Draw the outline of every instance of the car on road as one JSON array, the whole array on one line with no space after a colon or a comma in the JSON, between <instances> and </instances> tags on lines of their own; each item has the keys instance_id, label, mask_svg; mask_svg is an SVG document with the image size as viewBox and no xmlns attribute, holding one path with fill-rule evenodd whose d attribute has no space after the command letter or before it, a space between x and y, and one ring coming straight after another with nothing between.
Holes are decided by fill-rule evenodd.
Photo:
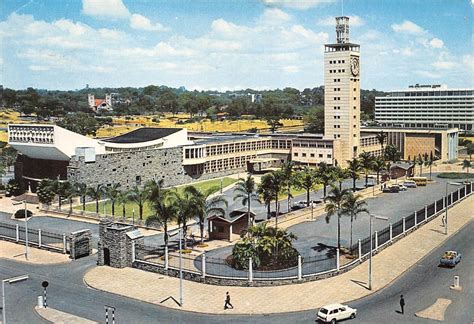
<instances>
[{"instance_id":1,"label":"car on road","mask_svg":"<svg viewBox=\"0 0 474 324\"><path fill-rule=\"evenodd\" d=\"M411 180L408 180L403 182L403 186L404 186L408 188L415 188L417 187L416 182Z\"/></svg>"},{"instance_id":2,"label":"car on road","mask_svg":"<svg viewBox=\"0 0 474 324\"><path fill-rule=\"evenodd\" d=\"M402 184L398 184L398 186L401 192L402 191L406 191L407 189L407 187Z\"/></svg>"},{"instance_id":3,"label":"car on road","mask_svg":"<svg viewBox=\"0 0 474 324\"><path fill-rule=\"evenodd\" d=\"M459 263L461 260L461 253L460 253L456 251L445 251L440 260L440 265L443 266L455 267L457 263Z\"/></svg>"},{"instance_id":4,"label":"car on road","mask_svg":"<svg viewBox=\"0 0 474 324\"><path fill-rule=\"evenodd\" d=\"M388 187L383 188L382 192L387 193L396 193L400 192L400 187L397 185L393 185Z\"/></svg>"},{"instance_id":5,"label":"car on road","mask_svg":"<svg viewBox=\"0 0 474 324\"><path fill-rule=\"evenodd\" d=\"M338 304L331 304L320 308L317 314L317 320L324 323L331 323L333 324L339 321L347 319L352 319L356 317L357 313L357 309L354 309L346 305Z\"/></svg>"}]
</instances>

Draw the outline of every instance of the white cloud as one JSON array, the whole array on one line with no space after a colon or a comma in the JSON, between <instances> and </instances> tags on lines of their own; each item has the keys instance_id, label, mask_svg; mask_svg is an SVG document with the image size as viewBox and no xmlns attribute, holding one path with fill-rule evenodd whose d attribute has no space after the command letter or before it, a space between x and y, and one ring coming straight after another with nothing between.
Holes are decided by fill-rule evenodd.
<instances>
[{"instance_id":1,"label":"white cloud","mask_svg":"<svg viewBox=\"0 0 474 324\"><path fill-rule=\"evenodd\" d=\"M153 24L148 18L139 14L132 14L130 18L130 24L131 28L139 30L152 31L166 31L169 29L165 27L162 24L158 23Z\"/></svg>"},{"instance_id":2,"label":"white cloud","mask_svg":"<svg viewBox=\"0 0 474 324\"><path fill-rule=\"evenodd\" d=\"M328 17L320 19L316 22L317 25L324 26L335 26L336 22L335 17L331 16L328 16ZM361 26L365 24L365 22L361 17L357 16L348 16L349 18L349 25L352 27L356 27Z\"/></svg>"},{"instance_id":3,"label":"white cloud","mask_svg":"<svg viewBox=\"0 0 474 324\"><path fill-rule=\"evenodd\" d=\"M50 70L49 67L45 66L37 65L30 65L29 68L31 71L39 72L46 71Z\"/></svg>"},{"instance_id":4,"label":"white cloud","mask_svg":"<svg viewBox=\"0 0 474 324\"><path fill-rule=\"evenodd\" d=\"M287 66L283 66L282 69L284 72L289 73L296 73L300 71L299 67L294 65L289 65Z\"/></svg>"},{"instance_id":5,"label":"white cloud","mask_svg":"<svg viewBox=\"0 0 474 324\"><path fill-rule=\"evenodd\" d=\"M286 22L287 22L292 18L287 13L279 9L275 8L269 8L271 9L266 9L260 19L260 22L267 25L277 25Z\"/></svg>"},{"instance_id":6,"label":"white cloud","mask_svg":"<svg viewBox=\"0 0 474 324\"><path fill-rule=\"evenodd\" d=\"M463 55L462 60L463 65L467 67L467 68L471 70L471 73L474 73L474 55L467 54L469 55Z\"/></svg>"},{"instance_id":7,"label":"white cloud","mask_svg":"<svg viewBox=\"0 0 474 324\"><path fill-rule=\"evenodd\" d=\"M283 7L293 8L295 9L304 10L318 6L323 4L327 4L335 2L337 0L262 0L262 2L266 5L270 6Z\"/></svg>"},{"instance_id":8,"label":"white cloud","mask_svg":"<svg viewBox=\"0 0 474 324\"><path fill-rule=\"evenodd\" d=\"M444 46L444 42L442 40L437 38L434 38L430 40L429 43L432 46L430 47L437 48L442 48Z\"/></svg>"},{"instance_id":9,"label":"white cloud","mask_svg":"<svg viewBox=\"0 0 474 324\"><path fill-rule=\"evenodd\" d=\"M243 26L241 26L228 22L221 18L216 20L212 21L211 27L214 33L221 36L228 37L239 37L243 36L251 30L247 27Z\"/></svg>"},{"instance_id":10,"label":"white cloud","mask_svg":"<svg viewBox=\"0 0 474 324\"><path fill-rule=\"evenodd\" d=\"M399 33L403 33L415 35L421 35L426 33L426 32L423 28L416 24L410 21L406 20L403 23L399 24L392 24L391 27L395 32Z\"/></svg>"},{"instance_id":11,"label":"white cloud","mask_svg":"<svg viewBox=\"0 0 474 324\"><path fill-rule=\"evenodd\" d=\"M130 15L130 13L126 6L123 4L122 0L82 0L83 8L82 10L83 14L99 18L104 18L119 19L128 18Z\"/></svg>"},{"instance_id":12,"label":"white cloud","mask_svg":"<svg viewBox=\"0 0 474 324\"><path fill-rule=\"evenodd\" d=\"M432 66L439 70L447 70L451 69L456 65L454 62L448 61L438 61L433 63L432 62Z\"/></svg>"},{"instance_id":13,"label":"white cloud","mask_svg":"<svg viewBox=\"0 0 474 324\"><path fill-rule=\"evenodd\" d=\"M404 56L410 57L414 55L414 54L413 50L410 47L406 47L404 48L399 52Z\"/></svg>"},{"instance_id":14,"label":"white cloud","mask_svg":"<svg viewBox=\"0 0 474 324\"><path fill-rule=\"evenodd\" d=\"M414 71L415 74L421 77L429 78L432 79L436 79L441 77L441 75L439 74L428 71L421 70L418 70Z\"/></svg>"}]
</instances>

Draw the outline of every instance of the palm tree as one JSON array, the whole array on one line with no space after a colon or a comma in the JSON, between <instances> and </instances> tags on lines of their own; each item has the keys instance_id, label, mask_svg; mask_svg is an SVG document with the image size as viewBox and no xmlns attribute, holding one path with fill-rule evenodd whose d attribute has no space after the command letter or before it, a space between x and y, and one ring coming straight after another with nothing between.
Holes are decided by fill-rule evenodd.
<instances>
[{"instance_id":1,"label":"palm tree","mask_svg":"<svg viewBox=\"0 0 474 324\"><path fill-rule=\"evenodd\" d=\"M332 215L337 215L337 232L338 230L337 239L337 246L340 250L340 220L343 210L343 205L345 202L349 193L347 189L340 190L337 186L332 186L332 189L330 193L324 200L326 203L325 212L326 210L326 221L328 224Z\"/></svg>"},{"instance_id":2,"label":"palm tree","mask_svg":"<svg viewBox=\"0 0 474 324\"><path fill-rule=\"evenodd\" d=\"M270 206L274 196L271 186L269 182L270 178L266 176L263 176L259 185L258 186L257 193L259 196L261 201L263 201L267 209L267 219L271 218L270 217Z\"/></svg>"},{"instance_id":3,"label":"palm tree","mask_svg":"<svg viewBox=\"0 0 474 324\"><path fill-rule=\"evenodd\" d=\"M251 214L251 201L258 201L257 189L254 178L250 175L245 179L239 179L234 190L234 195L233 200L242 199L242 205L247 207L248 225L249 227L254 224L254 220Z\"/></svg>"},{"instance_id":4,"label":"palm tree","mask_svg":"<svg viewBox=\"0 0 474 324\"><path fill-rule=\"evenodd\" d=\"M103 194L103 192L102 185L96 185L98 186L90 187L89 186L88 191L87 195L91 198L95 200L96 204L96 212L98 215L99 211L99 201L101 198Z\"/></svg>"},{"instance_id":5,"label":"palm tree","mask_svg":"<svg viewBox=\"0 0 474 324\"><path fill-rule=\"evenodd\" d=\"M377 180L377 184L379 184L379 177L381 172L385 170L386 166L385 162L382 158L378 157L373 160L372 169L376 172Z\"/></svg>"},{"instance_id":6,"label":"palm tree","mask_svg":"<svg viewBox=\"0 0 474 324\"><path fill-rule=\"evenodd\" d=\"M86 184L84 183L75 183L74 185L74 189L77 195L81 196L82 210L85 211L86 201L86 197L88 194L88 188Z\"/></svg>"},{"instance_id":7,"label":"palm tree","mask_svg":"<svg viewBox=\"0 0 474 324\"><path fill-rule=\"evenodd\" d=\"M225 215L225 210L223 207L227 208L228 204L226 199L221 195L210 196L217 191L216 188L211 188L204 192L201 191L194 187L188 187L188 190L192 197L191 198L194 212L196 213L199 222L200 230L200 239L201 245L204 241L204 227L206 218L212 215L223 216Z\"/></svg>"},{"instance_id":8,"label":"palm tree","mask_svg":"<svg viewBox=\"0 0 474 324\"><path fill-rule=\"evenodd\" d=\"M54 180L52 184L52 189L56 194L58 197L58 206L59 210L61 210L62 204L62 200L70 188L71 184L68 182L62 182L58 180Z\"/></svg>"},{"instance_id":9,"label":"palm tree","mask_svg":"<svg viewBox=\"0 0 474 324\"><path fill-rule=\"evenodd\" d=\"M115 205L117 201L118 196L120 192L119 189L121 185L118 183L113 183L111 186L107 187L104 188L104 190L106 197L108 197L111 202L111 209L112 215L114 218L115 214Z\"/></svg>"},{"instance_id":10,"label":"palm tree","mask_svg":"<svg viewBox=\"0 0 474 324\"><path fill-rule=\"evenodd\" d=\"M310 200L310 191L314 189L318 181L317 175L315 170L310 168L306 166L303 170L297 172L295 180L295 185L298 189L302 189L306 190L306 196L307 206L309 206Z\"/></svg>"},{"instance_id":11,"label":"palm tree","mask_svg":"<svg viewBox=\"0 0 474 324\"><path fill-rule=\"evenodd\" d=\"M164 184L164 180L162 179L158 180L154 179L149 181L145 184L145 188L148 193L148 199L151 201L161 201L162 197L165 192L164 188L163 190Z\"/></svg>"},{"instance_id":12,"label":"palm tree","mask_svg":"<svg viewBox=\"0 0 474 324\"><path fill-rule=\"evenodd\" d=\"M74 187L69 182L65 182L62 189L64 197L68 200L69 204L69 214L73 213L72 212L72 208L73 198L77 195Z\"/></svg>"},{"instance_id":13,"label":"palm tree","mask_svg":"<svg viewBox=\"0 0 474 324\"><path fill-rule=\"evenodd\" d=\"M424 162L425 167L426 166L429 167L430 178L430 182L432 179L432 167L434 162L433 159L429 159Z\"/></svg>"},{"instance_id":14,"label":"palm tree","mask_svg":"<svg viewBox=\"0 0 474 324\"><path fill-rule=\"evenodd\" d=\"M281 170L285 178L285 184L287 187L287 212L290 212L290 201L292 197L291 192L291 186L293 185L294 179L293 181L294 168L295 164L291 161L288 161L282 165Z\"/></svg>"},{"instance_id":15,"label":"palm tree","mask_svg":"<svg viewBox=\"0 0 474 324\"><path fill-rule=\"evenodd\" d=\"M385 160L384 155L384 144L386 137L387 139L387 134L382 130L381 129L380 133L376 134L376 138L380 144L381 146L381 152L382 160Z\"/></svg>"},{"instance_id":16,"label":"palm tree","mask_svg":"<svg viewBox=\"0 0 474 324\"><path fill-rule=\"evenodd\" d=\"M136 186L135 186L130 190L129 195L129 199L137 204L139 208L139 220L142 221L143 219L143 207L149 196L149 192L145 189L141 189L140 187Z\"/></svg>"},{"instance_id":17,"label":"palm tree","mask_svg":"<svg viewBox=\"0 0 474 324\"><path fill-rule=\"evenodd\" d=\"M469 175L469 171L471 166L471 162L466 159L463 162L462 169L464 170L465 168L467 172ZM431 175L431 170L430 173Z\"/></svg>"},{"instance_id":18,"label":"palm tree","mask_svg":"<svg viewBox=\"0 0 474 324\"><path fill-rule=\"evenodd\" d=\"M339 189L342 190L342 183L345 179L349 177L349 173L347 169L343 169L343 168L339 166L335 166L333 169L334 173L334 181L339 183Z\"/></svg>"},{"instance_id":19,"label":"palm tree","mask_svg":"<svg viewBox=\"0 0 474 324\"><path fill-rule=\"evenodd\" d=\"M283 172L280 170L276 170L278 171L273 171L269 173L262 177L262 185L269 187L265 190L269 190L272 193L275 204L275 227L278 228L278 213L279 215L278 197L282 190L285 184L285 180Z\"/></svg>"},{"instance_id":20,"label":"palm tree","mask_svg":"<svg viewBox=\"0 0 474 324\"><path fill-rule=\"evenodd\" d=\"M122 206L122 216L125 220L126 216L126 205L129 200L130 200L129 193L128 191L122 190L123 191L118 191L118 193L116 197L116 202L120 205Z\"/></svg>"},{"instance_id":21,"label":"palm tree","mask_svg":"<svg viewBox=\"0 0 474 324\"><path fill-rule=\"evenodd\" d=\"M420 176L422 176L422 168L424 164L424 161L421 155L419 155L416 163L420 166Z\"/></svg>"},{"instance_id":22,"label":"palm tree","mask_svg":"<svg viewBox=\"0 0 474 324\"><path fill-rule=\"evenodd\" d=\"M348 170L349 174L353 181L353 191L357 190L356 189L356 181L359 177L359 174L361 170L361 167L359 159L355 158L351 159L353 160L348 160Z\"/></svg>"},{"instance_id":23,"label":"palm tree","mask_svg":"<svg viewBox=\"0 0 474 324\"><path fill-rule=\"evenodd\" d=\"M368 176L370 171L372 170L374 157L369 153L364 151L359 155L361 167L365 174L365 187L368 187Z\"/></svg>"},{"instance_id":24,"label":"palm tree","mask_svg":"<svg viewBox=\"0 0 474 324\"><path fill-rule=\"evenodd\" d=\"M195 214L194 205L192 200L195 189L193 186L188 186L183 189L182 194L179 194L175 191L170 191L170 195L171 195L178 205L178 215L177 213L178 221L178 225L182 228L183 232L184 245L184 249L187 249L187 221L193 219Z\"/></svg>"},{"instance_id":25,"label":"palm tree","mask_svg":"<svg viewBox=\"0 0 474 324\"><path fill-rule=\"evenodd\" d=\"M323 188L323 197L326 197L327 191L327 186L333 182L334 180L334 167L328 165L324 162L320 162L317 171L318 177L321 181L324 187Z\"/></svg>"},{"instance_id":26,"label":"palm tree","mask_svg":"<svg viewBox=\"0 0 474 324\"><path fill-rule=\"evenodd\" d=\"M355 220L359 214L364 213L369 213L366 202L362 200L360 195L354 195L353 193L349 192L347 195L345 200L342 206L342 213L350 216L351 225L350 226L350 249L352 246L353 220Z\"/></svg>"}]
</instances>

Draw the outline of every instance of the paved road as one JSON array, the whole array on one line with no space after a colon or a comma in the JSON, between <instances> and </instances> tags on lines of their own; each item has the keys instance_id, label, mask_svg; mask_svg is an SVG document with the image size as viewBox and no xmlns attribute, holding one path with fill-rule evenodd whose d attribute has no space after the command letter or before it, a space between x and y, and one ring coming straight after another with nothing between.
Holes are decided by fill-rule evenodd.
<instances>
[{"instance_id":1,"label":"paved road","mask_svg":"<svg viewBox=\"0 0 474 324\"><path fill-rule=\"evenodd\" d=\"M2 259L0 266L0 279L27 273L30 275L30 280L6 286L7 319L9 323L47 323L36 315L33 309L36 301L36 296L42 293L41 280L49 280L48 297L49 305L57 309L79 316L103 322L103 304L117 306L116 318L118 322L127 323L220 323L224 322L239 323L313 323L315 311L309 311L283 314L252 316L219 316L181 312L90 289L83 284L82 278L85 271L95 263L95 257L88 257L65 265L43 266L34 266ZM471 323L474 319L472 304L474 300L474 249L472 249L472 237L474 237L474 221L404 274L390 286L373 295L349 304L359 310L358 318L347 323L402 323L433 322L416 318L413 314L431 305L440 297L451 299L453 303L446 310L446 323ZM455 269L437 268L440 253L453 247L463 253L463 260ZM463 292L455 292L448 289L454 274L460 275ZM401 293L405 295L407 303L405 316L398 314L398 298Z\"/></svg>"}]
</instances>

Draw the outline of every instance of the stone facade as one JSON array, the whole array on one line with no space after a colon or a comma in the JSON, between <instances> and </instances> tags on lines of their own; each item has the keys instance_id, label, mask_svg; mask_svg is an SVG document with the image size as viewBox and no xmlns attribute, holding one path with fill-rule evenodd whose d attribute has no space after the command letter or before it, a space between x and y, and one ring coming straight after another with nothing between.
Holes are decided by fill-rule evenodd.
<instances>
[{"instance_id":1,"label":"stone facade","mask_svg":"<svg viewBox=\"0 0 474 324\"><path fill-rule=\"evenodd\" d=\"M70 233L67 238L69 243L69 248L70 258L74 260L83 257L87 256L92 254L92 232L88 228L84 230L78 231Z\"/></svg>"},{"instance_id":2,"label":"stone facade","mask_svg":"<svg viewBox=\"0 0 474 324\"><path fill-rule=\"evenodd\" d=\"M68 168L68 180L72 182L86 183L90 186L105 185L115 183L120 183L123 190L132 189L135 185L142 186L148 181L155 179L163 179L165 187L171 187L190 183L198 181L207 180L228 175L240 171L238 170L228 170L214 173L195 175L191 176L186 171L186 166L183 166L183 155L181 147L154 149L140 151L120 152L96 155L96 162L85 162L83 157L73 157Z\"/></svg>"}]
</instances>

